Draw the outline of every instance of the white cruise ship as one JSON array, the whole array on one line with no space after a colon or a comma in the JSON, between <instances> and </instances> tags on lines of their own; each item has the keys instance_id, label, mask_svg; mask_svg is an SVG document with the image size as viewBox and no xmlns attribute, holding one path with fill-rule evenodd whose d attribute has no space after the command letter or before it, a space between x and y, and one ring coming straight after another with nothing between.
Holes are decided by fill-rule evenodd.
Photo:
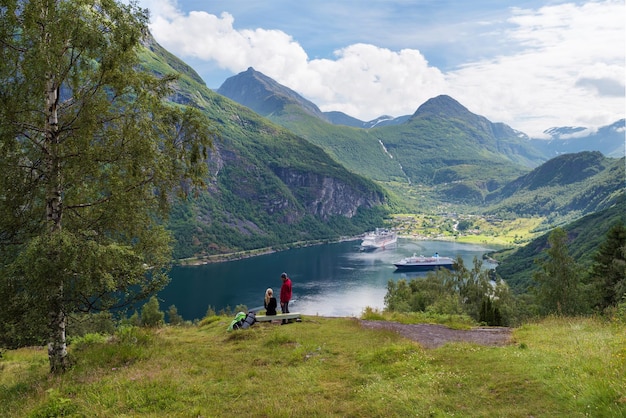
<instances>
[{"instance_id":1,"label":"white cruise ship","mask_svg":"<svg viewBox=\"0 0 626 418\"><path fill-rule=\"evenodd\" d=\"M360 248L361 251L375 251L375 250L388 248L396 245L397 241L397 234L394 232L387 229L377 228L376 230L365 235L361 243Z\"/></svg>"}]
</instances>

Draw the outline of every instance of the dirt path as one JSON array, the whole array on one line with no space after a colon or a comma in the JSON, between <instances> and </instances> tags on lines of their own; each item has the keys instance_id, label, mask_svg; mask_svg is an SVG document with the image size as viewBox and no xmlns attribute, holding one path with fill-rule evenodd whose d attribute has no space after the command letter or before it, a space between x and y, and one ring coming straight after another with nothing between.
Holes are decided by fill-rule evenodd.
<instances>
[{"instance_id":1,"label":"dirt path","mask_svg":"<svg viewBox=\"0 0 626 418\"><path fill-rule=\"evenodd\" d=\"M450 342L458 342L462 341L491 346L502 346L510 343L511 337L511 329L504 327L481 327L468 330L454 330L442 325L430 324L404 324L386 321L378 321L360 320L361 324L364 328L375 329L384 329L394 331L406 338L416 341L426 348L435 348Z\"/></svg>"}]
</instances>

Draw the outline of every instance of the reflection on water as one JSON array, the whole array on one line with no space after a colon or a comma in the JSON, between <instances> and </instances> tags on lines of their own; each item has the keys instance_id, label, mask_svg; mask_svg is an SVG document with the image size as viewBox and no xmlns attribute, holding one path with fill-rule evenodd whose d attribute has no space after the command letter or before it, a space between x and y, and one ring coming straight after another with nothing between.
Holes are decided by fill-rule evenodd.
<instances>
[{"instance_id":1,"label":"reflection on water","mask_svg":"<svg viewBox=\"0 0 626 418\"><path fill-rule=\"evenodd\" d=\"M359 241L354 241L322 245L286 251L235 261L191 267L176 267L170 272L171 282L159 295L163 311L172 304L177 307L179 313L186 319L202 318L210 306L217 310L242 304L251 309L262 309L265 288L272 287L278 297L281 282L280 275L283 271L289 274L293 282L293 299L289 310L307 315L336 316L359 316L366 306L383 310L387 284L388 280L409 279L426 276L426 272L408 272L396 273L393 263L412 254L432 255L437 251L441 256L462 257L467 266L471 265L475 256L479 258L491 249L482 246L440 241L422 241L399 239L396 248L367 253L359 251Z\"/></svg>"}]
</instances>

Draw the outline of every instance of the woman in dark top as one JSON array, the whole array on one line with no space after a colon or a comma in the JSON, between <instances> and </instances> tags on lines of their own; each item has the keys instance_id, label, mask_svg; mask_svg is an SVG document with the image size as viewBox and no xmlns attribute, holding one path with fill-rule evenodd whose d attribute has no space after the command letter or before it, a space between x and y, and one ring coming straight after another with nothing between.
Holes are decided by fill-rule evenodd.
<instances>
[{"instance_id":1,"label":"woman in dark top","mask_svg":"<svg viewBox=\"0 0 626 418\"><path fill-rule=\"evenodd\" d=\"M264 306L266 310L266 315L276 315L276 313L277 301L275 297L273 297L273 290L270 288L268 288L265 293Z\"/></svg>"}]
</instances>

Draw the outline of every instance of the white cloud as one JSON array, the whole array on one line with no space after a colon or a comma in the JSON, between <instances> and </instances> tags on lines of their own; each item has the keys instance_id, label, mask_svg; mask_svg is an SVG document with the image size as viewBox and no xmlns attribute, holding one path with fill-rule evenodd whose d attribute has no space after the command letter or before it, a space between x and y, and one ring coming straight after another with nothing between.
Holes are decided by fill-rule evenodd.
<instances>
[{"instance_id":1,"label":"white cloud","mask_svg":"<svg viewBox=\"0 0 626 418\"><path fill-rule=\"evenodd\" d=\"M594 127L611 123L624 116L625 37L624 2L608 1L600 3L589 3L579 7L569 4L543 8L536 11L519 9L510 21L518 26L504 35L518 41L526 48L519 53L480 62L470 63L448 75L448 81L454 90L452 95L463 103L474 103L473 111L487 116L491 119L505 122L529 134L539 135L542 129L554 126L579 125ZM621 95L614 94L621 86Z\"/></svg>"},{"instance_id":2,"label":"white cloud","mask_svg":"<svg viewBox=\"0 0 626 418\"><path fill-rule=\"evenodd\" d=\"M397 52L367 44L357 44L335 51L336 60L310 59L302 47L288 35L280 31L260 29L236 31L233 27L234 18L226 12L219 17L203 12L191 12L187 16L178 12L164 16L153 13L151 30L156 39L167 49L181 56L216 61L220 67L228 69L235 73L243 71L250 66L305 96L317 104L323 110L339 110L361 119L370 120L382 114L400 115L414 112L417 107L426 100L441 93L445 88L444 76L438 69L429 66L422 54L417 50L405 49Z\"/></svg>"},{"instance_id":3,"label":"white cloud","mask_svg":"<svg viewBox=\"0 0 626 418\"><path fill-rule=\"evenodd\" d=\"M445 74L429 64L419 50L406 48L397 51L361 43L349 45L336 51L333 59L311 59L299 43L283 31L262 29L234 29L234 16L227 13L218 16L203 12L184 14L176 9L174 2L154 1L143 3L152 10L151 30L158 42L179 57L211 61L235 74L251 66L279 82L295 90L315 103L323 110L338 110L363 120L370 120L383 114L400 115L413 113L425 100L440 94L449 94L473 112L483 115L494 121L506 123L531 135L537 135L550 126L576 125L595 126L611 123L624 116L625 30L623 1L613 0L590 2L584 5L564 4L534 10L512 9L509 31L501 33L502 44L515 46L510 52L494 58L471 62Z\"/></svg>"}]
</instances>

